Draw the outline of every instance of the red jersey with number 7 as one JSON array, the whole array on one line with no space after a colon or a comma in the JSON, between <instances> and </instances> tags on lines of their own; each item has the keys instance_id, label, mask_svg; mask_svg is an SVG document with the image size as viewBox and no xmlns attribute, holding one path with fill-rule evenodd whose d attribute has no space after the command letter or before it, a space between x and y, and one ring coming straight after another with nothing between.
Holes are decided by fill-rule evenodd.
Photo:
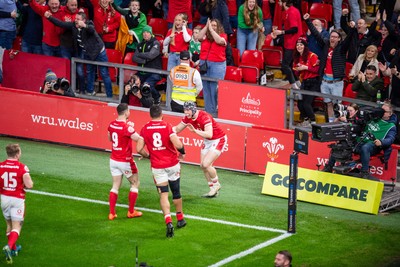
<instances>
[{"instance_id":1,"label":"red jersey with number 7","mask_svg":"<svg viewBox=\"0 0 400 267\"><path fill-rule=\"evenodd\" d=\"M172 130L172 126L170 124L163 121L150 121L143 127L140 133L140 138L142 138L147 147L148 151L150 155L150 159L151 167L159 169L172 167L176 165L179 161L177 152L173 144L170 139L171 136L177 134Z\"/></svg>"},{"instance_id":2,"label":"red jersey with number 7","mask_svg":"<svg viewBox=\"0 0 400 267\"><path fill-rule=\"evenodd\" d=\"M109 136L110 134L112 144L111 159L116 161L123 162L130 162L132 159L132 141L131 137L135 132L134 128L125 121L120 121L116 120L111 122L108 128Z\"/></svg>"},{"instance_id":3,"label":"red jersey with number 7","mask_svg":"<svg viewBox=\"0 0 400 267\"><path fill-rule=\"evenodd\" d=\"M25 199L25 192L23 178L24 174L29 173L29 170L27 166L15 159L8 159L5 161L0 163L0 193L7 196Z\"/></svg>"}]
</instances>

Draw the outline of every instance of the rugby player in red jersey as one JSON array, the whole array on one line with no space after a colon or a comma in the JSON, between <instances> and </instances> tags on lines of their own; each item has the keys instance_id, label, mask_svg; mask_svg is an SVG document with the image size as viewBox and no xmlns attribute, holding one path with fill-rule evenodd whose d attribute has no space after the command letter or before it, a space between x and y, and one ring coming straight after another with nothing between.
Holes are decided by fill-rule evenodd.
<instances>
[{"instance_id":1,"label":"rugby player in red jersey","mask_svg":"<svg viewBox=\"0 0 400 267\"><path fill-rule=\"evenodd\" d=\"M213 165L213 164L223 151L227 149L227 136L211 115L204 111L198 110L195 103L191 101L184 102L184 110L185 116L179 124L173 128L177 134L187 127L191 131L204 138L204 141L201 150L201 161L200 166L202 169L209 186L210 191L202 196L204 197L213 197L217 196L218 192L221 188L221 184L219 182L217 172Z\"/></svg>"},{"instance_id":2,"label":"rugby player in red jersey","mask_svg":"<svg viewBox=\"0 0 400 267\"><path fill-rule=\"evenodd\" d=\"M21 246L16 244L19 237L24 220L25 206L25 188L29 189L33 187L33 182L29 173L28 167L19 161L21 154L21 147L17 144L10 144L6 146L7 160L0 163L0 183L1 205L2 211L7 225L6 234L8 238L8 244L2 248L5 254L7 263L12 264L12 256L17 256L19 251L21 250Z\"/></svg>"},{"instance_id":3,"label":"rugby player in red jersey","mask_svg":"<svg viewBox=\"0 0 400 267\"><path fill-rule=\"evenodd\" d=\"M117 106L118 118L109 124L108 131L108 138L112 143L112 148L110 160L110 169L113 180L113 184L109 196L109 205L110 207L109 220L114 220L117 216L115 207L117 202L119 190L122 184L122 177L125 176L130 183L130 191L128 196L129 202L129 206L127 216L129 218L140 217L143 213L134 209L138 195L139 182L137 166L133 159L132 152L132 140L137 142L139 135L134 129L134 123L127 120L129 119L130 112L127 104L122 103Z\"/></svg>"},{"instance_id":4,"label":"rugby player in red jersey","mask_svg":"<svg viewBox=\"0 0 400 267\"><path fill-rule=\"evenodd\" d=\"M167 229L166 234L167 237L173 237L174 231L170 211L170 203L168 197L170 188L172 192L174 206L176 210L177 224L178 229L184 227L186 223L182 209L182 199L180 191L180 165L179 160L184 158L185 151L183 145L169 123L162 120L162 110L160 106L152 106L150 109L150 115L152 120L147 123L141 130L139 139L137 142L137 152L146 158L150 159L154 181L160 195L160 204L164 217ZM148 152L144 149L146 145ZM177 149L180 152L178 157Z\"/></svg>"}]
</instances>

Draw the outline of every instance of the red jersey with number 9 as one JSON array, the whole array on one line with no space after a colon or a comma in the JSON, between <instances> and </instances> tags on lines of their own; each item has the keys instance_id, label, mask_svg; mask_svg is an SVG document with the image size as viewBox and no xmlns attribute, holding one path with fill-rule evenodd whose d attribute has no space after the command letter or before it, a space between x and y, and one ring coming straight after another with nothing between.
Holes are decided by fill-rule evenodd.
<instances>
[{"instance_id":1,"label":"red jersey with number 9","mask_svg":"<svg viewBox=\"0 0 400 267\"><path fill-rule=\"evenodd\" d=\"M144 141L150 154L150 158L151 166L158 169L164 168L168 168L176 165L179 161L177 152L173 144L170 139L170 135L176 135L176 133L172 131L172 127L170 124L163 121L150 121L143 127L140 133L141 137Z\"/></svg>"},{"instance_id":2,"label":"red jersey with number 9","mask_svg":"<svg viewBox=\"0 0 400 267\"><path fill-rule=\"evenodd\" d=\"M24 188L23 175L30 172L29 171L28 167L17 160L9 159L5 161L0 163L0 191L2 195L24 199L26 194Z\"/></svg>"},{"instance_id":3,"label":"red jersey with number 9","mask_svg":"<svg viewBox=\"0 0 400 267\"><path fill-rule=\"evenodd\" d=\"M112 146L111 159L116 161L123 162L130 162L132 159L132 141L131 137L135 132L134 128L125 121L120 121L116 120L111 122L108 128L108 131L111 138Z\"/></svg>"}]
</instances>

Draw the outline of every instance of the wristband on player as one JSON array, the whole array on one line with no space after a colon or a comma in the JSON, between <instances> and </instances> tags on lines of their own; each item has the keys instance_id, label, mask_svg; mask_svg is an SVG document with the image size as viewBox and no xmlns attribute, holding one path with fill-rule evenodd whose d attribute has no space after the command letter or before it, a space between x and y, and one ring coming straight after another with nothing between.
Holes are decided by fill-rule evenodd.
<instances>
[{"instance_id":1,"label":"wristband on player","mask_svg":"<svg viewBox=\"0 0 400 267\"><path fill-rule=\"evenodd\" d=\"M181 154L184 155L185 154L185 150L183 145L182 148L176 150Z\"/></svg>"}]
</instances>

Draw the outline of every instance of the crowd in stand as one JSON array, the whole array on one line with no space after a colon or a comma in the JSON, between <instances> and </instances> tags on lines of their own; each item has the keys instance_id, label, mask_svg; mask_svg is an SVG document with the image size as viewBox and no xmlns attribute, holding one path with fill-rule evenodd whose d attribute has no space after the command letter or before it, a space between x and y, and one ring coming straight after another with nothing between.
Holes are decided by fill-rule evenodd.
<instances>
[{"instance_id":1,"label":"crowd in stand","mask_svg":"<svg viewBox=\"0 0 400 267\"><path fill-rule=\"evenodd\" d=\"M207 70L201 76L224 79L226 66L233 64L231 46L239 49L241 55L246 50L255 50L259 48L258 42L270 34L274 45L281 45L284 52L282 70L293 89L311 90L346 97L347 86L360 99L374 102L389 98L395 106L400 107L400 73L399 29L400 19L397 12L400 7L400 0L380 0L378 10L366 21L366 0L332 0L328 1L316 0L195 0L191 1L173 0L8 0L0 2L0 46L10 50L17 35L22 37L21 51L65 58L77 57L98 61L108 61L105 49L118 49L124 54L134 52L133 61L143 67L162 69L162 57L168 57L167 71L180 64L180 51L189 51L191 55L191 66L200 69L206 63ZM94 95L94 66L86 68L86 75L83 66L77 66L77 92ZM333 12L330 25L318 19L311 19L304 5L323 2L332 5ZM206 112L217 115L217 83L203 81L203 90ZM154 35L147 22L150 17L162 18L168 21L168 32L161 39ZM307 125L315 121L312 104L314 98L307 97L299 100L301 115ZM157 74L138 72L141 83L149 83L155 104L159 102L160 96L154 85L162 78ZM107 68L103 67L100 72L105 84L107 96L112 97L111 83ZM329 121L333 121L332 99L325 98L328 108Z\"/></svg>"}]
</instances>

